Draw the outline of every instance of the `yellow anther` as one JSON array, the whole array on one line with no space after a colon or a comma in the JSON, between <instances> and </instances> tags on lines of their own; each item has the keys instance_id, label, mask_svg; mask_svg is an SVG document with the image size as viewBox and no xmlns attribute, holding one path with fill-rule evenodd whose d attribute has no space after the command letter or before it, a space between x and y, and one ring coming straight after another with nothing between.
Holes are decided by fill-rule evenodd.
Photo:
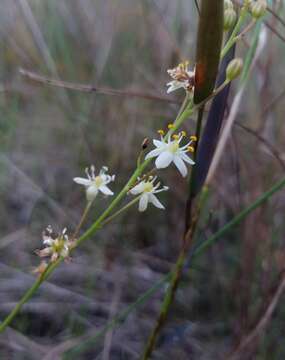
<instances>
[{"instance_id":1,"label":"yellow anther","mask_svg":"<svg viewBox=\"0 0 285 360\"><path fill-rule=\"evenodd\" d=\"M181 131L180 135L181 133L181 136L185 137L186 136L186 132L185 131Z\"/></svg>"},{"instance_id":2,"label":"yellow anther","mask_svg":"<svg viewBox=\"0 0 285 360\"><path fill-rule=\"evenodd\" d=\"M160 129L156 132L159 132L157 133L163 136L165 134L164 130Z\"/></svg>"},{"instance_id":3,"label":"yellow anther","mask_svg":"<svg viewBox=\"0 0 285 360\"><path fill-rule=\"evenodd\" d=\"M179 139L179 135L175 134L173 136L172 134L172 138L175 140L178 140Z\"/></svg>"},{"instance_id":4,"label":"yellow anther","mask_svg":"<svg viewBox=\"0 0 285 360\"><path fill-rule=\"evenodd\" d=\"M169 124L168 125L168 129L171 129L175 126L173 125L175 124L171 123Z\"/></svg>"},{"instance_id":5,"label":"yellow anther","mask_svg":"<svg viewBox=\"0 0 285 360\"><path fill-rule=\"evenodd\" d=\"M195 143L198 139L197 138L197 136L193 135L191 137L190 135L190 140L194 141Z\"/></svg>"},{"instance_id":6,"label":"yellow anther","mask_svg":"<svg viewBox=\"0 0 285 360\"><path fill-rule=\"evenodd\" d=\"M195 150L193 146L188 146L187 149L189 152L193 153Z\"/></svg>"}]
</instances>

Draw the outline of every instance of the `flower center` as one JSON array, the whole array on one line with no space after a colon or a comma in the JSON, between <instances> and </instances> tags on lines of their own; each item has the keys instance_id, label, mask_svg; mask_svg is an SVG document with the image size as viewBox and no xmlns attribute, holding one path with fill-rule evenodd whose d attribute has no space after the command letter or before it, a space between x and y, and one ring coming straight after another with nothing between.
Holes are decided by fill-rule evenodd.
<instances>
[{"instance_id":1,"label":"flower center","mask_svg":"<svg viewBox=\"0 0 285 360\"><path fill-rule=\"evenodd\" d=\"M94 180L94 182L97 188L98 188L103 184L103 180L101 176L96 176Z\"/></svg>"},{"instance_id":2,"label":"flower center","mask_svg":"<svg viewBox=\"0 0 285 360\"><path fill-rule=\"evenodd\" d=\"M147 182L144 186L144 188L143 192L146 192L144 193L148 192L152 192L153 188L153 184L151 182Z\"/></svg>"},{"instance_id":3,"label":"flower center","mask_svg":"<svg viewBox=\"0 0 285 360\"><path fill-rule=\"evenodd\" d=\"M56 239L52 245L52 251L55 253L60 253L64 247L64 244L65 242L63 238L58 238L60 239Z\"/></svg>"},{"instance_id":4,"label":"flower center","mask_svg":"<svg viewBox=\"0 0 285 360\"><path fill-rule=\"evenodd\" d=\"M179 150L179 145L178 141L174 140L176 141L174 141L169 145L169 149L168 150L173 153L177 152L178 148Z\"/></svg>"}]
</instances>

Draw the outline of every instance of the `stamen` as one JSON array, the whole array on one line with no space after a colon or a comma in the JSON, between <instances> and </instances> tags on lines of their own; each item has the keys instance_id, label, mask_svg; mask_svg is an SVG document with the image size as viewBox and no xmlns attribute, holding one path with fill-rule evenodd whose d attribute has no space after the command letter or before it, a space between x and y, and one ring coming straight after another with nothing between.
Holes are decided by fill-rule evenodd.
<instances>
[{"instance_id":1,"label":"stamen","mask_svg":"<svg viewBox=\"0 0 285 360\"><path fill-rule=\"evenodd\" d=\"M88 167L86 167L85 170L86 175L89 180L91 180L91 176L90 176Z\"/></svg>"},{"instance_id":2,"label":"stamen","mask_svg":"<svg viewBox=\"0 0 285 360\"><path fill-rule=\"evenodd\" d=\"M175 124L171 123L169 124L168 125L168 129L171 129L175 126L173 125Z\"/></svg>"},{"instance_id":3,"label":"stamen","mask_svg":"<svg viewBox=\"0 0 285 360\"><path fill-rule=\"evenodd\" d=\"M185 137L186 136L186 132L185 131L181 131L180 133L182 137Z\"/></svg>"},{"instance_id":4,"label":"stamen","mask_svg":"<svg viewBox=\"0 0 285 360\"><path fill-rule=\"evenodd\" d=\"M165 135L165 131L161 129L160 128L157 132L159 133L157 134L163 135L161 136Z\"/></svg>"},{"instance_id":5,"label":"stamen","mask_svg":"<svg viewBox=\"0 0 285 360\"><path fill-rule=\"evenodd\" d=\"M179 139L179 135L176 134L172 135L172 136L174 140L178 140Z\"/></svg>"},{"instance_id":6,"label":"stamen","mask_svg":"<svg viewBox=\"0 0 285 360\"><path fill-rule=\"evenodd\" d=\"M187 149L189 152L194 153L195 150L193 146L188 146Z\"/></svg>"},{"instance_id":7,"label":"stamen","mask_svg":"<svg viewBox=\"0 0 285 360\"><path fill-rule=\"evenodd\" d=\"M195 143L198 139L197 138L197 136L193 135L191 137L190 135L190 140L194 141Z\"/></svg>"}]
</instances>

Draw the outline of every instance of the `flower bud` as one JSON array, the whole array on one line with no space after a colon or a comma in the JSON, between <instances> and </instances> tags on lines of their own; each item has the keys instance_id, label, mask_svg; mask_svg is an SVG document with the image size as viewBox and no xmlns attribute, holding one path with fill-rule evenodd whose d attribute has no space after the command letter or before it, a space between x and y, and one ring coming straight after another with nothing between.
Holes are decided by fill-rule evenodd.
<instances>
[{"instance_id":1,"label":"flower bud","mask_svg":"<svg viewBox=\"0 0 285 360\"><path fill-rule=\"evenodd\" d=\"M229 9L233 9L234 8L233 4L231 0L224 0L224 8L225 10Z\"/></svg>"},{"instance_id":2,"label":"flower bud","mask_svg":"<svg viewBox=\"0 0 285 360\"><path fill-rule=\"evenodd\" d=\"M240 75L243 67L243 62L241 58L236 58L232 60L227 67L226 72L226 76L227 80L231 80L230 81L234 79Z\"/></svg>"},{"instance_id":3,"label":"flower bud","mask_svg":"<svg viewBox=\"0 0 285 360\"><path fill-rule=\"evenodd\" d=\"M232 28L236 21L236 17L237 18L235 10L233 8L229 8L225 10L224 15L224 30L227 31Z\"/></svg>"},{"instance_id":4,"label":"flower bud","mask_svg":"<svg viewBox=\"0 0 285 360\"><path fill-rule=\"evenodd\" d=\"M267 6L267 4L266 0L258 0L253 2L252 2L250 6L250 10L253 17L257 19L261 17L265 14Z\"/></svg>"}]
</instances>

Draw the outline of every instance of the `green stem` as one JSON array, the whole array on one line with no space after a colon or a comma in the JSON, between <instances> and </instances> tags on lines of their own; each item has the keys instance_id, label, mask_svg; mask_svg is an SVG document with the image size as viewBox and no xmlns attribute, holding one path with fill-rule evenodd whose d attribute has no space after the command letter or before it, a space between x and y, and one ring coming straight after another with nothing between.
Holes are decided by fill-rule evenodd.
<instances>
[{"instance_id":1,"label":"green stem","mask_svg":"<svg viewBox=\"0 0 285 360\"><path fill-rule=\"evenodd\" d=\"M128 203L120 209L103 221L102 220L101 226L103 226L105 225L115 218L123 212L127 210L129 208L136 203L137 203L141 196L139 196L137 197Z\"/></svg>"},{"instance_id":2,"label":"green stem","mask_svg":"<svg viewBox=\"0 0 285 360\"><path fill-rule=\"evenodd\" d=\"M73 239L71 240L75 240L82 226L86 219L93 202L92 201L88 201L86 206L84 210L80 220L71 238Z\"/></svg>"}]
</instances>

